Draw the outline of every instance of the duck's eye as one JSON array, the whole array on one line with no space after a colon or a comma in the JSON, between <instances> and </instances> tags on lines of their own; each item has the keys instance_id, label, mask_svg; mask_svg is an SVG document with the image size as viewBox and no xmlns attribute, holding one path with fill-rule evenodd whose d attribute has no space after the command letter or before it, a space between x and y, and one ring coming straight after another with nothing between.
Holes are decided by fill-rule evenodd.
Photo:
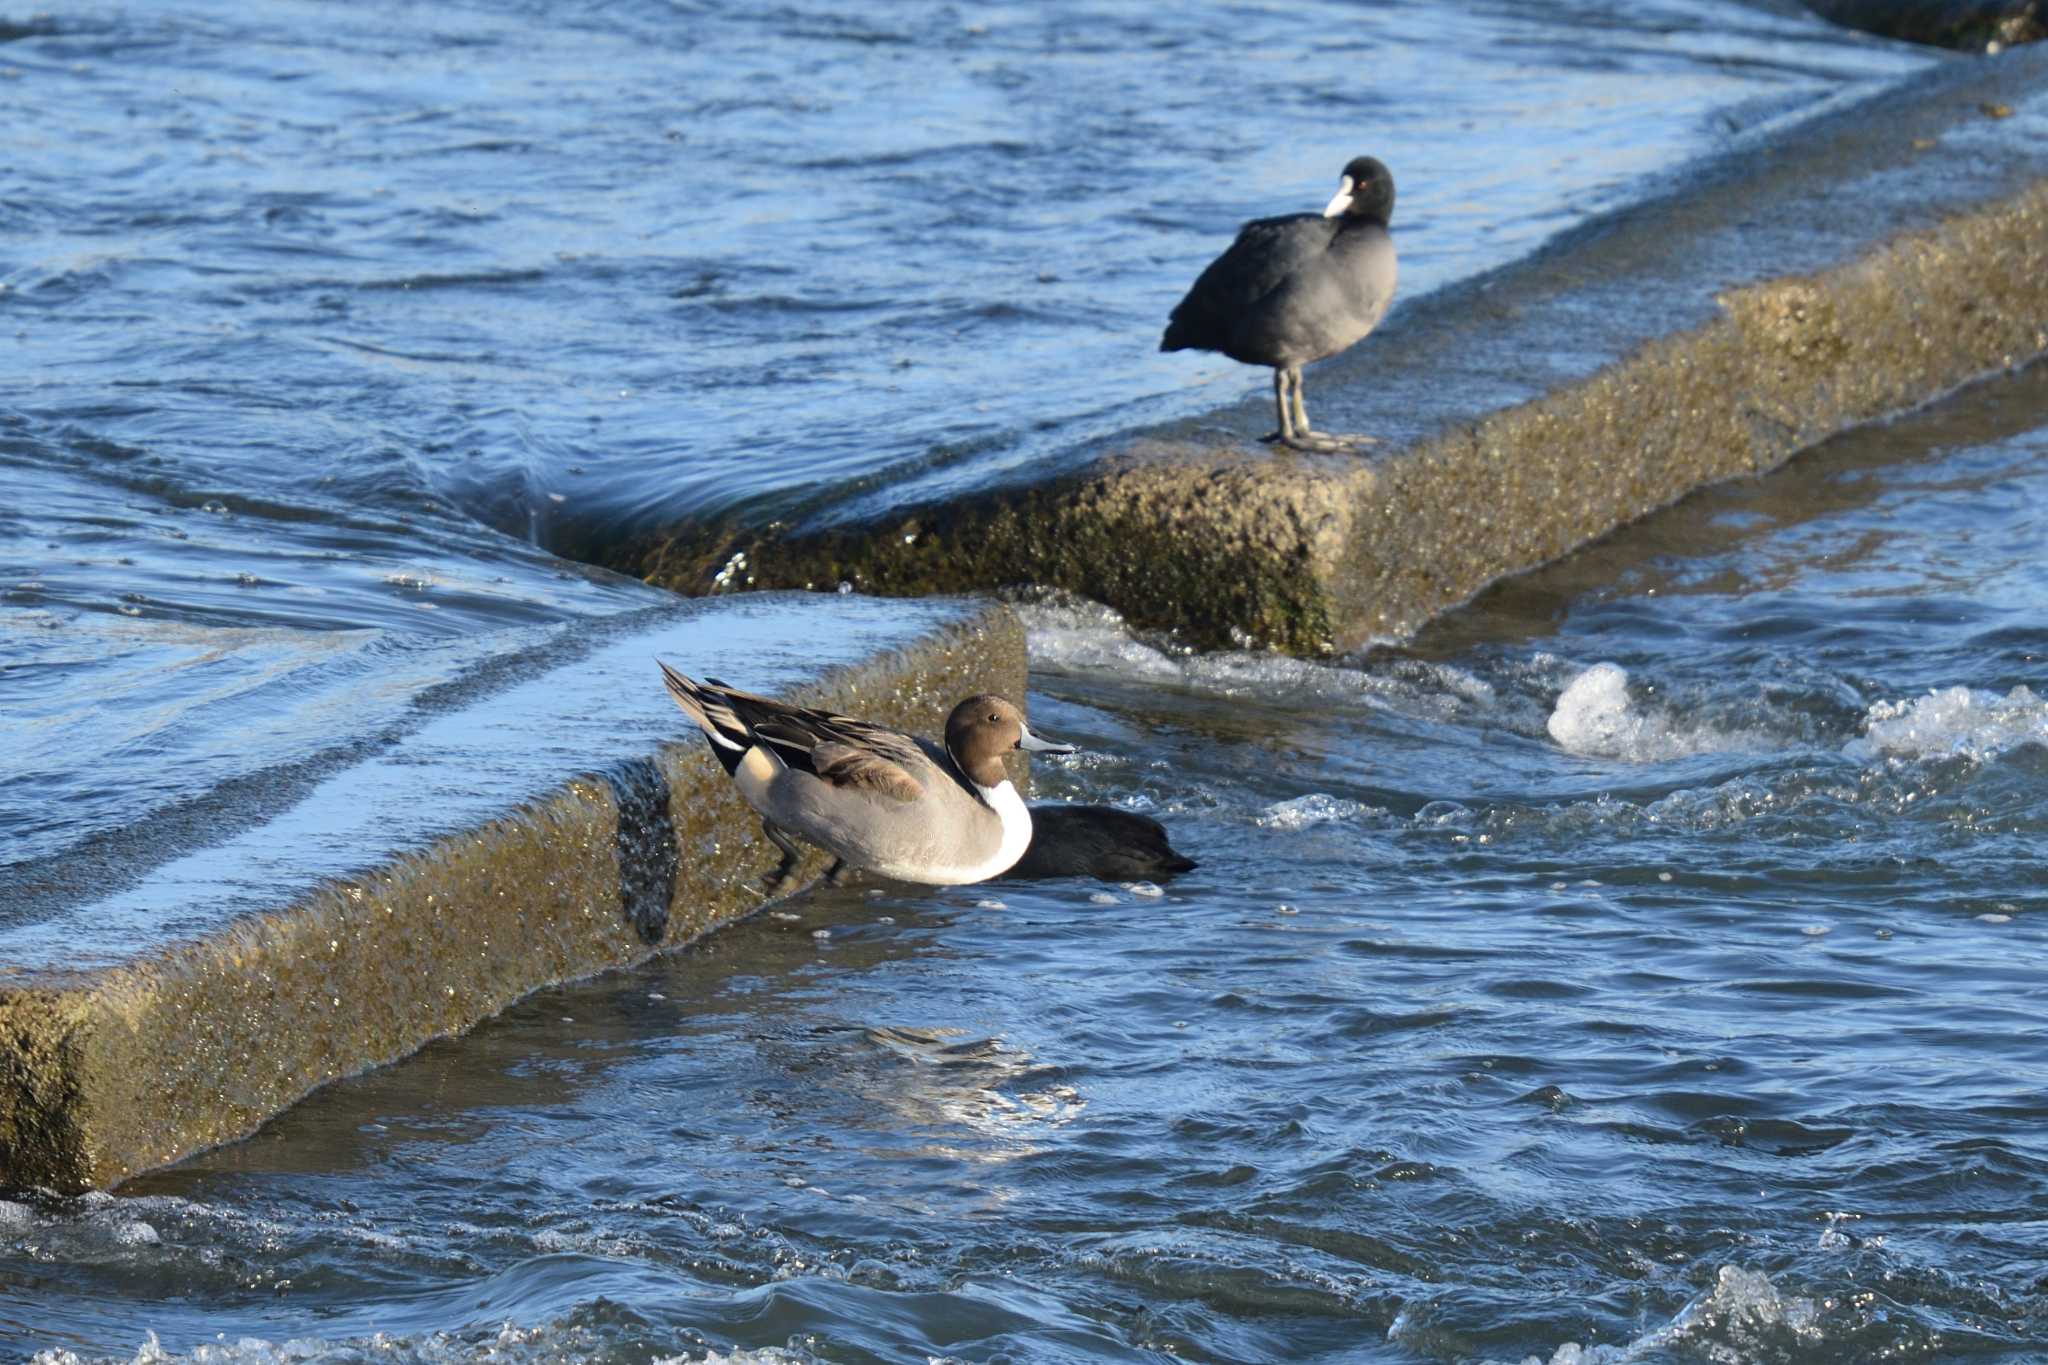
<instances>
[{"instance_id":1,"label":"duck's eye","mask_svg":"<svg viewBox=\"0 0 2048 1365\"><path fill-rule=\"evenodd\" d=\"M1000 724L1000 718L998 714L990 713L987 717L988 722L992 724Z\"/></svg>"}]
</instances>

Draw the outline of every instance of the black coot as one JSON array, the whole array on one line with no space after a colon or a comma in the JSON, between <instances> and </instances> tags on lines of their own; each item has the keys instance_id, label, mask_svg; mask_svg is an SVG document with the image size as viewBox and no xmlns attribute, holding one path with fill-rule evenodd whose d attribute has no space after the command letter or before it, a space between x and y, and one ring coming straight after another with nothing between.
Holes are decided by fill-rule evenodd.
<instances>
[{"instance_id":1,"label":"black coot","mask_svg":"<svg viewBox=\"0 0 2048 1365\"><path fill-rule=\"evenodd\" d=\"M1165 829L1154 819L1109 806L1035 805L1031 807L1033 838L1024 856L1000 877L1020 880L1084 875L1110 881L1163 878L1193 869L1197 864L1171 848Z\"/></svg>"},{"instance_id":2,"label":"black coot","mask_svg":"<svg viewBox=\"0 0 2048 1365\"><path fill-rule=\"evenodd\" d=\"M1340 352L1364 338L1385 315L1396 285L1396 252L1387 228L1396 196L1391 175L1379 160L1359 156L1344 167L1338 192L1321 214L1297 214L1247 222L1230 248L1208 266L1171 315L1160 350L1200 349L1220 352L1240 362L1273 367L1279 430L1265 439L1311 450L1338 450L1371 443L1370 437L1321 434L1310 427L1303 398L1301 366Z\"/></svg>"}]
</instances>

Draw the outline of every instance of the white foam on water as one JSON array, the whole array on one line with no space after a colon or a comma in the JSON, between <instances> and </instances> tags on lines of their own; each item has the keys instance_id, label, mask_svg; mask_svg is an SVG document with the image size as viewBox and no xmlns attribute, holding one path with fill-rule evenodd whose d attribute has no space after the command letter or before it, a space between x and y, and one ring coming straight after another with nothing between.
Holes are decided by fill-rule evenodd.
<instances>
[{"instance_id":1,"label":"white foam on water","mask_svg":"<svg viewBox=\"0 0 2048 1365\"><path fill-rule=\"evenodd\" d=\"M1928 759L1960 756L1980 763L2027 743L2048 745L2048 700L2021 684L2003 696L1991 691L1958 686L1934 690L1918 698L1877 702L1869 708L1865 718L1865 734L1845 745L1845 752L1856 758Z\"/></svg>"},{"instance_id":2,"label":"white foam on water","mask_svg":"<svg viewBox=\"0 0 2048 1365\"><path fill-rule=\"evenodd\" d=\"M1713 1286L1690 1301L1666 1324L1619 1346L1565 1342L1547 1356L1527 1355L1517 1365L1627 1365L1670 1358L1674 1353L1685 1359L1700 1359L1718 1365L1746 1365L1763 1360L1796 1360L1811 1354L1826 1339L1818 1308L1812 1299L1782 1293L1762 1271L1726 1264L1719 1269ZM1405 1324L1398 1318L1388 1337L1395 1340Z\"/></svg>"},{"instance_id":3,"label":"white foam on water","mask_svg":"<svg viewBox=\"0 0 2048 1365\"><path fill-rule=\"evenodd\" d=\"M1354 800L1317 793L1309 794L1267 805L1254 820L1261 827L1285 831L1293 831L1334 822L1349 822L1386 816L1389 812L1385 809Z\"/></svg>"},{"instance_id":4,"label":"white foam on water","mask_svg":"<svg viewBox=\"0 0 2048 1365\"><path fill-rule=\"evenodd\" d=\"M1569 752L1593 757L1616 758L1632 762L1655 762L1705 753L1743 750L1769 746L1770 738L1749 732L1726 730L1706 722L1689 722L1669 710L1643 705L1630 696L1628 671L1611 662L1598 662L1577 675L1559 696L1546 727L1553 741Z\"/></svg>"},{"instance_id":5,"label":"white foam on water","mask_svg":"<svg viewBox=\"0 0 2048 1365\"><path fill-rule=\"evenodd\" d=\"M417 1337L395 1336L380 1332L346 1341L296 1337L279 1343L248 1335L231 1341L223 1334L184 1353L166 1350L156 1332L149 1330L133 1356L83 1356L61 1347L42 1351L31 1358L31 1365L228 1365L351 1365L369 1358L394 1365L463 1365L486 1360L507 1365L544 1365L548 1362L586 1358L601 1352L606 1343L574 1324L552 1324L523 1328L506 1323L494 1333L435 1333ZM794 1362L805 1358L772 1351L763 1353L743 1352L710 1358L739 1362Z\"/></svg>"},{"instance_id":6,"label":"white foam on water","mask_svg":"<svg viewBox=\"0 0 2048 1365\"><path fill-rule=\"evenodd\" d=\"M1025 603L1016 607L1026 626L1028 651L1033 667L1064 673L1108 673L1124 679L1172 684L1192 690L1269 702L1308 699L1447 718L1473 706L1492 707L1498 700L1493 686L1470 672L1438 662L1404 660L1397 677L1253 648L1207 653L1160 647L1135 637L1117 611L1084 599L1070 598L1055 602Z\"/></svg>"},{"instance_id":7,"label":"white foam on water","mask_svg":"<svg viewBox=\"0 0 2048 1365\"><path fill-rule=\"evenodd\" d=\"M1827 1224L1819 1236L1817 1244L1821 1250L1843 1250L1853 1248L1857 1243L1857 1239L1842 1228L1845 1223L1860 1221L1862 1215L1844 1211L1829 1211L1824 1214Z\"/></svg>"},{"instance_id":8,"label":"white foam on water","mask_svg":"<svg viewBox=\"0 0 2048 1365\"><path fill-rule=\"evenodd\" d=\"M1065 603L1023 603L1016 608L1025 625L1028 654L1034 664L1058 670L1080 672L1107 672L1134 678L1165 681L1179 680L1183 673L1183 662L1135 639L1124 626L1122 615L1105 606L1078 600Z\"/></svg>"}]
</instances>

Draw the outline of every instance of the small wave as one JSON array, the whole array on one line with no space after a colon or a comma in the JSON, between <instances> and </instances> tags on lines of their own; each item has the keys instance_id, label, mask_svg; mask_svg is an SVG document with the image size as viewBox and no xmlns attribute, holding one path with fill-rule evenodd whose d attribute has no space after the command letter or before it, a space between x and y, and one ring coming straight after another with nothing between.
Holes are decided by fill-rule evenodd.
<instances>
[{"instance_id":1,"label":"small wave","mask_svg":"<svg viewBox=\"0 0 2048 1365\"><path fill-rule=\"evenodd\" d=\"M443 273L422 273L390 279L375 279L363 281L355 287L368 291L422 291L440 289L488 288L522 285L541 281L546 278L546 271L532 268Z\"/></svg>"},{"instance_id":2,"label":"small wave","mask_svg":"<svg viewBox=\"0 0 2048 1365\"><path fill-rule=\"evenodd\" d=\"M1712 1286L1687 1303L1669 1322L1629 1342L1609 1346L1565 1342L1549 1355L1524 1356L1518 1365L1626 1365L1668 1359L1672 1354L1718 1362L1791 1362L1808 1359L1834 1335L1823 1311L1812 1299L1783 1293L1763 1272L1736 1265L1722 1265ZM1437 1335L1425 1308L1402 1310L1388 1330L1388 1338L1426 1351ZM1842 1327L1853 1332L1857 1323L1843 1322Z\"/></svg>"},{"instance_id":3,"label":"small wave","mask_svg":"<svg viewBox=\"0 0 2048 1365\"><path fill-rule=\"evenodd\" d=\"M1185 676L1189 662L1135 638L1123 625L1123 617L1113 609L1080 598L1069 601L1015 604L1026 628L1028 651L1033 665L1057 672L1105 672L1140 681L1178 681Z\"/></svg>"},{"instance_id":4,"label":"small wave","mask_svg":"<svg viewBox=\"0 0 2048 1365\"><path fill-rule=\"evenodd\" d=\"M217 1365L338 1365L372 1359L392 1365L463 1365L480 1360L516 1365L602 1357L616 1344L574 1320L525 1328L507 1323L493 1331L396 1336L377 1331L368 1337L340 1340L296 1338L278 1343L252 1336L201 1343L186 1354L166 1349L155 1331L149 1330L131 1357L86 1355L55 1347L33 1355L30 1365ZM725 1350L702 1344L692 1353L656 1357L656 1365L678 1365L689 1360L711 1365L793 1365L811 1358L774 1347Z\"/></svg>"},{"instance_id":5,"label":"small wave","mask_svg":"<svg viewBox=\"0 0 2048 1365\"><path fill-rule=\"evenodd\" d=\"M0 43L10 42L33 37L54 36L64 32L50 15L36 14L24 21L0 19Z\"/></svg>"},{"instance_id":6,"label":"small wave","mask_svg":"<svg viewBox=\"0 0 2048 1365\"><path fill-rule=\"evenodd\" d=\"M1034 668L1065 673L1109 673L1128 680L1174 684L1191 690L1269 702L1340 702L1447 720L1475 706L1491 708L1498 700L1491 684L1459 668L1418 660L1401 659L1389 673L1249 649L1211 653L1165 647L1137 638L1117 611L1084 598L1062 597L1015 604L1027 630L1027 646Z\"/></svg>"},{"instance_id":7,"label":"small wave","mask_svg":"<svg viewBox=\"0 0 2048 1365\"><path fill-rule=\"evenodd\" d=\"M846 295L828 295L760 294L741 296L708 293L702 295L678 296L694 303L701 299L703 306L720 313L819 314L842 314L872 312L890 305L865 297Z\"/></svg>"},{"instance_id":8,"label":"small wave","mask_svg":"<svg viewBox=\"0 0 2048 1365\"><path fill-rule=\"evenodd\" d=\"M375 1332L367 1336L337 1339L297 1338L276 1342L248 1335L229 1342L224 1336L197 1344L187 1353L166 1348L156 1332L148 1329L133 1355L89 1355L62 1348L45 1349L31 1357L30 1365L251 1365L352 1365L372 1359L387 1365L469 1365L482 1360L507 1365L547 1365L551 1362L610 1358L620 1347L613 1332L582 1319L602 1316L594 1305L571 1312L566 1319L525 1327L508 1322L494 1328L406 1335ZM654 1365L801 1365L816 1358L778 1347L721 1347L685 1331L678 1353L654 1355Z\"/></svg>"},{"instance_id":9,"label":"small wave","mask_svg":"<svg viewBox=\"0 0 2048 1365\"><path fill-rule=\"evenodd\" d=\"M1255 823L1262 827L1290 831L1333 822L1347 822L1388 816L1389 812L1384 808L1321 793L1311 794L1269 805L1257 817Z\"/></svg>"},{"instance_id":10,"label":"small wave","mask_svg":"<svg viewBox=\"0 0 2048 1365\"><path fill-rule=\"evenodd\" d=\"M2002 697L1993 692L1957 686L1931 691L1919 699L1876 702L1867 713L1865 734L1844 747L1850 757L1918 759L1960 757L1981 763L2025 744L2048 745L2048 701L2022 684Z\"/></svg>"},{"instance_id":11,"label":"small wave","mask_svg":"<svg viewBox=\"0 0 2048 1365\"><path fill-rule=\"evenodd\" d=\"M864 151L860 153L814 158L798 162L796 169L821 171L865 170L874 168L907 166L931 161L977 163L984 160L999 161L1032 155L1039 150L1030 144L1011 140L957 142L883 152Z\"/></svg>"},{"instance_id":12,"label":"small wave","mask_svg":"<svg viewBox=\"0 0 2048 1365\"><path fill-rule=\"evenodd\" d=\"M1566 751L1587 756L1649 762L1688 757L1696 754L1770 747L1770 738L1752 732L1724 730L1709 723L1689 722L1668 711L1639 705L1629 694L1629 673L1617 664L1598 662L1574 678L1559 697L1547 724L1548 734Z\"/></svg>"}]
</instances>

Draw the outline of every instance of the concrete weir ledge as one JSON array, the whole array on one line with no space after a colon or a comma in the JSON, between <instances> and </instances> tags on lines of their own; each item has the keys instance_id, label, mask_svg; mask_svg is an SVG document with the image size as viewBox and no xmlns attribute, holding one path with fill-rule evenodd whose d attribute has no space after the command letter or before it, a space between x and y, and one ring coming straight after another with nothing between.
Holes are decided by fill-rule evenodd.
<instances>
[{"instance_id":1,"label":"concrete weir ledge","mask_svg":"<svg viewBox=\"0 0 2048 1365\"><path fill-rule=\"evenodd\" d=\"M1308 397L1319 427L1383 437L1372 457L1271 455L1251 440L1274 424L1264 392L1217 414L1038 463L1027 477L949 501L855 502L786 528L685 528L583 554L685 593L707 593L737 577L755 587L851 584L865 592L909 594L1024 584L1062 587L1119 608L1131 622L1210 648L1250 643L1313 655L1401 637L1500 578L1552 560L1707 483L1767 470L1837 431L1911 408L2048 350L2048 43L1987 58L1956 58L1804 123L1742 138L1722 156L1680 170L1660 195L1574 230L1527 260L1403 305L1372 338L1309 372ZM1407 204L1425 202L1426 168L1395 169ZM1426 235L1396 212L1397 243Z\"/></svg>"},{"instance_id":2,"label":"concrete weir ledge","mask_svg":"<svg viewBox=\"0 0 2048 1365\"><path fill-rule=\"evenodd\" d=\"M623 965L687 941L762 904L758 878L775 860L736 793L665 695L654 656L806 704L845 710L929 734L961 696L985 690L1023 695L1023 629L1007 608L988 602L765 594L734 601L684 603L600 625L563 648L495 662L465 687L464 699L326 776L283 809L250 812L237 826L154 865L84 871L101 893L85 897L56 888L0 913L0 1187L99 1188L243 1134L324 1083L406 1055L433 1038L463 1031L539 987Z\"/></svg>"}]
</instances>

